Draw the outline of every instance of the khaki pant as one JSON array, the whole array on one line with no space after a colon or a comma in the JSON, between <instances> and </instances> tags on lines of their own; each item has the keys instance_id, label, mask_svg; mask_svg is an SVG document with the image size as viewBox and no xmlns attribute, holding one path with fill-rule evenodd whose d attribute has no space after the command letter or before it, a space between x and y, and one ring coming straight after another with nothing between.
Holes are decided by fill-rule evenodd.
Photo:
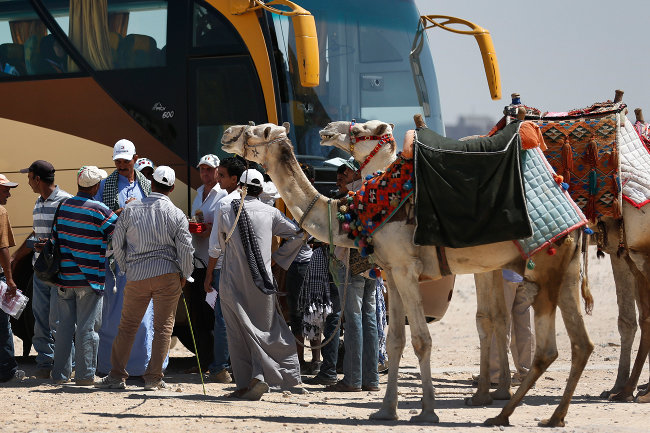
<instances>
[{"instance_id":1,"label":"khaki pant","mask_svg":"<svg viewBox=\"0 0 650 433\"><path fill-rule=\"evenodd\" d=\"M535 349L535 341L534 328L531 322L532 310L530 302L523 294L524 288L517 283L509 282L504 280L504 291L506 311L511 314L511 326L507 333L507 338L506 343L510 348L516 372L522 374L526 374L531 367ZM493 335L491 342L490 357L490 382L497 383L499 379L499 358L496 346L496 337Z\"/></svg>"},{"instance_id":2,"label":"khaki pant","mask_svg":"<svg viewBox=\"0 0 650 433\"><path fill-rule=\"evenodd\" d=\"M148 307L150 300L153 299L154 319L154 333L152 345L151 359L143 376L146 382L155 382L163 377L162 366L169 349L174 324L177 304L182 290L179 273L170 273L144 280L127 282L124 292L124 298L120 322L117 335L114 340L112 347L111 358L112 369L110 375L115 378L127 379L128 375L126 367L139 325Z\"/></svg>"}]
</instances>

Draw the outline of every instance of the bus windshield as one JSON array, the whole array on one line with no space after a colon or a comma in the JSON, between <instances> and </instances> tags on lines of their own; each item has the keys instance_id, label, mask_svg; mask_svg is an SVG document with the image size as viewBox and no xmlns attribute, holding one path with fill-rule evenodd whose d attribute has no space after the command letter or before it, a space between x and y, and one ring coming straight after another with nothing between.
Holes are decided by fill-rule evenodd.
<instances>
[{"instance_id":1,"label":"bus windshield","mask_svg":"<svg viewBox=\"0 0 650 433\"><path fill-rule=\"evenodd\" d=\"M290 18L272 14L273 27L281 55L275 57L281 63L278 67L286 78L285 86L281 86L283 113L293 125L293 139L300 159L317 166L337 152L330 147L320 147L319 130L331 121L354 119L358 122L375 119L395 124L394 134L399 147L405 130L413 128L413 114L423 114L429 127L441 133L443 129L438 92L433 64L425 35L418 34L419 13L412 1L402 1L396 6L394 0L376 0L370 8L365 2L300 0L299 4L312 13L315 18L319 45L320 65L320 86L313 88L301 87L296 63L293 30ZM415 44L423 40L423 45L417 51L417 62L413 68L410 54Z\"/></svg>"}]
</instances>

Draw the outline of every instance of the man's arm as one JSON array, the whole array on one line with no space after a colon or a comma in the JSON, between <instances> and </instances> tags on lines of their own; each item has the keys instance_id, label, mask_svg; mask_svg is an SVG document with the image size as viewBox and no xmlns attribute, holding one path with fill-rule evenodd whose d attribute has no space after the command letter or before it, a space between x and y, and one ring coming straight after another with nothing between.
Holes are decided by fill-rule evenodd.
<instances>
[{"instance_id":1,"label":"man's arm","mask_svg":"<svg viewBox=\"0 0 650 433\"><path fill-rule=\"evenodd\" d=\"M206 272L206 276L204 282L204 289L207 294L215 289L212 288L213 272L218 261L218 258L209 257L209 260L207 266Z\"/></svg>"},{"instance_id":2,"label":"man's arm","mask_svg":"<svg viewBox=\"0 0 650 433\"><path fill-rule=\"evenodd\" d=\"M181 273L183 278L186 279L191 275L194 267L193 264L193 260L194 248L192 244L191 235L189 232L189 225L187 219L182 211L178 211L176 236L174 237L178 262L181 268Z\"/></svg>"},{"instance_id":3,"label":"man's arm","mask_svg":"<svg viewBox=\"0 0 650 433\"><path fill-rule=\"evenodd\" d=\"M128 225L128 213L122 217L118 218L113 231L112 236L113 253L121 272L126 272L127 267L126 258L126 232Z\"/></svg>"},{"instance_id":4,"label":"man's arm","mask_svg":"<svg viewBox=\"0 0 650 433\"><path fill-rule=\"evenodd\" d=\"M13 279L13 275L11 269L11 263L9 251L8 247L0 248L0 265L4 271L6 282L8 288L5 295L10 298L16 294L17 287Z\"/></svg>"},{"instance_id":5,"label":"man's arm","mask_svg":"<svg viewBox=\"0 0 650 433\"><path fill-rule=\"evenodd\" d=\"M302 247L302 234L299 230L298 226L279 211L276 210L274 216L272 232L276 236L286 239L286 242L272 254L272 260L284 269L287 270Z\"/></svg>"}]
</instances>

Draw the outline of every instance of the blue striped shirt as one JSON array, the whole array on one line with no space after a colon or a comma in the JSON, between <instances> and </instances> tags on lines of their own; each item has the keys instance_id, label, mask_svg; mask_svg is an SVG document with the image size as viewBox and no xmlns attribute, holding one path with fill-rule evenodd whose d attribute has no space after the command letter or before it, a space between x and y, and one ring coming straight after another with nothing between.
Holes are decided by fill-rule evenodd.
<instances>
[{"instance_id":1,"label":"blue striped shirt","mask_svg":"<svg viewBox=\"0 0 650 433\"><path fill-rule=\"evenodd\" d=\"M153 192L148 196L139 201L133 201L126 205L119 218L113 236L113 243L114 255L121 271L125 272L128 281L138 281L170 273L180 273L183 278L190 276L193 270L193 255L194 251L187 218L182 210L176 207L166 195Z\"/></svg>"},{"instance_id":2,"label":"blue striped shirt","mask_svg":"<svg viewBox=\"0 0 650 433\"><path fill-rule=\"evenodd\" d=\"M105 256L108 240L114 229L117 216L102 203L94 200L90 194L79 192L76 196L69 198L61 205L54 230L56 231L57 240L61 254L61 260L58 287L71 288L92 287L97 293L102 294L104 289L105 275Z\"/></svg>"},{"instance_id":3,"label":"blue striped shirt","mask_svg":"<svg viewBox=\"0 0 650 433\"><path fill-rule=\"evenodd\" d=\"M51 236L51 232L54 215L60 201L73 196L57 186L47 199L43 200L42 196L39 196L36 201L33 211L33 227L35 238L48 238ZM34 251L32 262L34 264L40 253L36 251Z\"/></svg>"}]
</instances>

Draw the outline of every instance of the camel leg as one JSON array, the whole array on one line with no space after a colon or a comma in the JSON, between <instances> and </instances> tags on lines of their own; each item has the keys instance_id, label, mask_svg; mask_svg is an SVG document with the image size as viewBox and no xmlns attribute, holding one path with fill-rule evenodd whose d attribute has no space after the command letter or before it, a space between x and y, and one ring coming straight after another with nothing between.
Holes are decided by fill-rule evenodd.
<instances>
[{"instance_id":1,"label":"camel leg","mask_svg":"<svg viewBox=\"0 0 650 433\"><path fill-rule=\"evenodd\" d=\"M570 287L565 286L560 290L558 303L571 345L571 366L569 375L561 401L550 418L539 423L540 426L551 427L564 427L566 414L577 385L587 363L589 357L593 351L594 346L589 337L586 329L581 311L580 301L581 302L579 289L576 284L576 289L572 291Z\"/></svg>"},{"instance_id":2,"label":"camel leg","mask_svg":"<svg viewBox=\"0 0 650 433\"><path fill-rule=\"evenodd\" d=\"M621 340L621 345L617 377L614 386L609 390L604 390L599 397L607 399L613 394L620 392L629 377L631 361L631 352L637 327L636 317L635 298L634 294L637 284L635 276L631 271L629 266L634 266L633 263L628 264L624 259L620 258L615 254L610 254L610 259L612 267L615 284L618 307L619 312L618 317L618 329Z\"/></svg>"},{"instance_id":3,"label":"camel leg","mask_svg":"<svg viewBox=\"0 0 650 433\"><path fill-rule=\"evenodd\" d=\"M645 362L650 350L650 284L646 278L637 278L638 285L637 286L639 301L639 321L641 332L641 338L639 347L632 371L628 380L620 392L610 396L610 400L615 401L631 401L635 388L637 384ZM637 264L637 268L640 269L643 276L650 275L650 257L643 254L630 251L630 258Z\"/></svg>"},{"instance_id":4,"label":"camel leg","mask_svg":"<svg viewBox=\"0 0 650 433\"><path fill-rule=\"evenodd\" d=\"M389 368L387 386L382 405L379 411L372 414L369 419L382 420L397 420L398 387L397 386L399 366L406 340L405 333L405 315L403 303L390 271L386 271L389 288L389 316L390 320L387 338L387 348Z\"/></svg>"}]
</instances>

